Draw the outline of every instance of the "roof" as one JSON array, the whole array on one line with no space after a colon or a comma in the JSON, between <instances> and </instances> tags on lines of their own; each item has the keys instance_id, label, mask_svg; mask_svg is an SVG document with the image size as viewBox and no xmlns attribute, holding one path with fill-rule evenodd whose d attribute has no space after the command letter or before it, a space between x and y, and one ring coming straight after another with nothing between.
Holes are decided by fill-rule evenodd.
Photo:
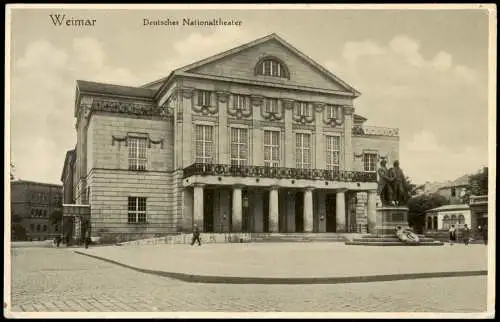
<instances>
[{"instance_id":1,"label":"roof","mask_svg":"<svg viewBox=\"0 0 500 322\"><path fill-rule=\"evenodd\" d=\"M452 205L446 205L431 209L427 211L426 212L426 213L431 212L451 211L460 210L470 210L470 209L469 205L465 204L454 204Z\"/></svg>"},{"instance_id":2,"label":"roof","mask_svg":"<svg viewBox=\"0 0 500 322\"><path fill-rule=\"evenodd\" d=\"M153 99L155 91L147 88L139 87L125 86L112 84L93 82L81 80L77 80L77 87L80 93L80 94L87 93L92 93L107 94L121 96L141 98Z\"/></svg>"},{"instance_id":3,"label":"roof","mask_svg":"<svg viewBox=\"0 0 500 322\"><path fill-rule=\"evenodd\" d=\"M363 123L368 119L357 114L354 114L354 123Z\"/></svg>"},{"instance_id":4,"label":"roof","mask_svg":"<svg viewBox=\"0 0 500 322\"><path fill-rule=\"evenodd\" d=\"M32 181L19 179L20 180L11 181L11 184L28 184L33 185L50 186L60 188L62 188L62 185L60 184L49 183Z\"/></svg>"},{"instance_id":5,"label":"roof","mask_svg":"<svg viewBox=\"0 0 500 322\"><path fill-rule=\"evenodd\" d=\"M332 73L327 69L297 49L275 33L271 34L225 51L220 53L176 69L171 72L169 76L157 80L143 85L143 87L150 86L159 82L163 82L163 84L157 91L155 96L161 94L169 80L176 74L181 74L195 68L221 59L238 53L249 48L259 45L270 40L275 40L298 56L333 80L339 83L353 93L355 97L360 96L361 93Z\"/></svg>"},{"instance_id":6,"label":"roof","mask_svg":"<svg viewBox=\"0 0 500 322\"><path fill-rule=\"evenodd\" d=\"M70 159L71 158L74 162L74 156L76 152L76 150L74 149L70 150L69 149L66 153L65 159L62 172L61 175L61 181L64 181L64 178L66 173L67 165Z\"/></svg>"}]
</instances>

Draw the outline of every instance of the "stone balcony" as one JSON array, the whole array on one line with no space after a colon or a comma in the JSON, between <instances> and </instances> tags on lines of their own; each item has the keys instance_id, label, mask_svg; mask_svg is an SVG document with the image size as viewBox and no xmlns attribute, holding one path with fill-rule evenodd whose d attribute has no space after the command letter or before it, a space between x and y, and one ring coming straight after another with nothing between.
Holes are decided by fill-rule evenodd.
<instances>
[{"instance_id":1,"label":"stone balcony","mask_svg":"<svg viewBox=\"0 0 500 322\"><path fill-rule=\"evenodd\" d=\"M184 169L184 179L196 175L243 177L257 177L279 179L294 179L317 180L325 180L343 182L365 182L373 183L377 181L376 173L353 171L339 171L320 169L306 169L278 167L252 166L238 166L223 164L214 164L194 163Z\"/></svg>"},{"instance_id":2,"label":"stone balcony","mask_svg":"<svg viewBox=\"0 0 500 322\"><path fill-rule=\"evenodd\" d=\"M376 126L356 126L352 128L352 134L355 136L382 136L395 137L399 137L399 129L397 128L378 127Z\"/></svg>"},{"instance_id":3,"label":"stone balcony","mask_svg":"<svg viewBox=\"0 0 500 322\"><path fill-rule=\"evenodd\" d=\"M481 195L479 196L470 196L469 203L471 205L486 205L488 202L488 195Z\"/></svg>"}]
</instances>

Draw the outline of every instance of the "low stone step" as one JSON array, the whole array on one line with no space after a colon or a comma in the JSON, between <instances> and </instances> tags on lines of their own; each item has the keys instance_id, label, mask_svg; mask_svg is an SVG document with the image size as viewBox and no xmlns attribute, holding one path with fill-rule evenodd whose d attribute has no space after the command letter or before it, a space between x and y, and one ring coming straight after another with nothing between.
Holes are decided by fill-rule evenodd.
<instances>
[{"instance_id":1,"label":"low stone step","mask_svg":"<svg viewBox=\"0 0 500 322\"><path fill-rule=\"evenodd\" d=\"M441 246L444 244L441 242L435 242L437 241L431 242L424 242L416 244L408 244L401 242L369 242L361 241L357 242L355 241L349 242L350 241L346 242L346 244L347 245L370 246Z\"/></svg>"}]
</instances>

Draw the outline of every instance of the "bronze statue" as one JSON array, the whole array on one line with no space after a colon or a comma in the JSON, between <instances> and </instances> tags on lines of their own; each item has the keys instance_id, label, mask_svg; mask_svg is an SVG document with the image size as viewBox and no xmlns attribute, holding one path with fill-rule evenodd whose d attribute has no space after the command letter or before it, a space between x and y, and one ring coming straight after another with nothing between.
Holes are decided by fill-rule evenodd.
<instances>
[{"instance_id":1,"label":"bronze statue","mask_svg":"<svg viewBox=\"0 0 500 322\"><path fill-rule=\"evenodd\" d=\"M399 161L395 160L393 164L393 167L388 171L388 175L391 179L391 190L393 194L392 201L394 205L406 205L408 198L408 193L407 188L406 179L402 170L399 166Z\"/></svg>"},{"instance_id":2,"label":"bronze statue","mask_svg":"<svg viewBox=\"0 0 500 322\"><path fill-rule=\"evenodd\" d=\"M377 193L379 194L383 206L392 205L393 196L392 189L392 183L391 185L393 179L389 176L389 172L386 166L387 161L383 159L380 163L380 167L377 171L379 177Z\"/></svg>"}]
</instances>

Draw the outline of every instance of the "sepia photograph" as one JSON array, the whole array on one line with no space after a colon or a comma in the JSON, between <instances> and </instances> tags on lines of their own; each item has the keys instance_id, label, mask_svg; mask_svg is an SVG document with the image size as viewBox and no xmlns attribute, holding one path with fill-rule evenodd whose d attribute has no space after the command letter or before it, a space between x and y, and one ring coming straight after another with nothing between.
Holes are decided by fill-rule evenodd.
<instances>
[{"instance_id":1,"label":"sepia photograph","mask_svg":"<svg viewBox=\"0 0 500 322\"><path fill-rule=\"evenodd\" d=\"M363 5L237 4L107 4L9 4L5 16L4 316L10 318L117 318L124 317L177 318L193 317L246 318L308 317L313 318L495 318L496 60L496 4Z\"/></svg>"}]
</instances>

